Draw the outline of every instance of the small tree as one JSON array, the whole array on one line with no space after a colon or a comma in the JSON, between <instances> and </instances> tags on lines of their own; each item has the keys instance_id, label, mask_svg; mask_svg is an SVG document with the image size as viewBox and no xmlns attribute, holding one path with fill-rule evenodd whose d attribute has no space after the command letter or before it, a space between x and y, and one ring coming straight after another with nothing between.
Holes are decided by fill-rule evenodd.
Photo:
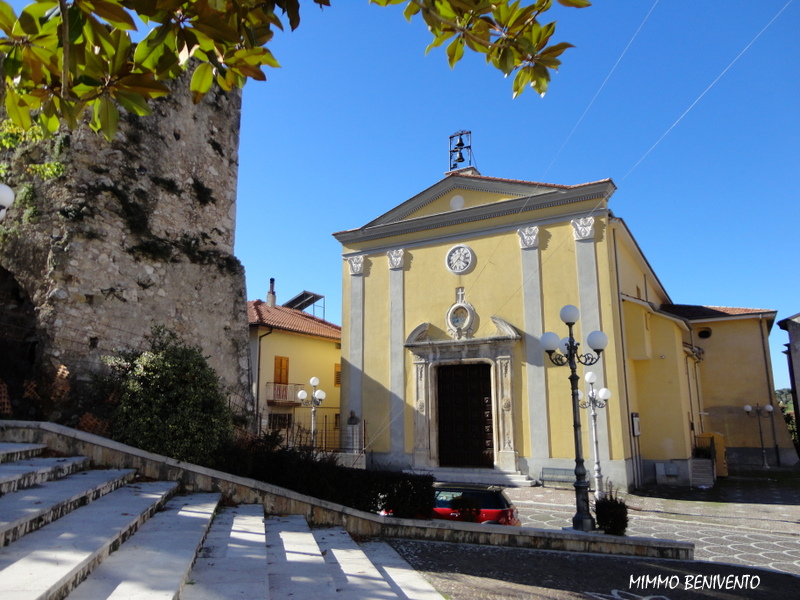
<instances>
[{"instance_id":1,"label":"small tree","mask_svg":"<svg viewBox=\"0 0 800 600\"><path fill-rule=\"evenodd\" d=\"M199 348L186 345L174 333L162 328L154 328L149 350L142 352L124 352L106 361L112 368L114 382L119 386L120 398L113 418L112 437L117 441L183 461L206 465L213 464L221 448L229 442L232 435L232 418L217 375L209 365Z\"/></svg>"}]
</instances>

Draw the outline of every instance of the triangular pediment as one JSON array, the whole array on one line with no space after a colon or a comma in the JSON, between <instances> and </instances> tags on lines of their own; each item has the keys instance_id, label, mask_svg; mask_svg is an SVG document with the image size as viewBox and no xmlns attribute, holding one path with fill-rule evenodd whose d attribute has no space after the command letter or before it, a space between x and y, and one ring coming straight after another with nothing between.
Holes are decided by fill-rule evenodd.
<instances>
[{"instance_id":1,"label":"triangular pediment","mask_svg":"<svg viewBox=\"0 0 800 600\"><path fill-rule=\"evenodd\" d=\"M494 204L518 198L547 193L557 189L562 189L566 186L485 177L474 174L460 174L456 172L449 175L432 186L367 224L365 227L371 227L472 208Z\"/></svg>"},{"instance_id":2,"label":"triangular pediment","mask_svg":"<svg viewBox=\"0 0 800 600\"><path fill-rule=\"evenodd\" d=\"M334 237L344 244L428 229L440 228L452 224L479 221L505 214L522 214L548 207L563 206L590 199L609 198L616 188L610 179L576 185L561 185L486 177L471 168L468 172L458 171L449 173L445 178L360 228L335 233Z\"/></svg>"}]
</instances>

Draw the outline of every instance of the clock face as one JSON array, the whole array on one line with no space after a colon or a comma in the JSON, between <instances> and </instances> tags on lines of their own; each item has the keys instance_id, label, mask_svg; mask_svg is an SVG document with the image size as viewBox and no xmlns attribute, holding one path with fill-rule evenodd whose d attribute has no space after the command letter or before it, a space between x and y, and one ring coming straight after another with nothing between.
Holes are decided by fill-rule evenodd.
<instances>
[{"instance_id":1,"label":"clock face","mask_svg":"<svg viewBox=\"0 0 800 600\"><path fill-rule=\"evenodd\" d=\"M464 245L459 245L450 249L446 257L446 263L448 268L454 273L462 273L469 269L473 261L473 253L471 249Z\"/></svg>"}]
</instances>

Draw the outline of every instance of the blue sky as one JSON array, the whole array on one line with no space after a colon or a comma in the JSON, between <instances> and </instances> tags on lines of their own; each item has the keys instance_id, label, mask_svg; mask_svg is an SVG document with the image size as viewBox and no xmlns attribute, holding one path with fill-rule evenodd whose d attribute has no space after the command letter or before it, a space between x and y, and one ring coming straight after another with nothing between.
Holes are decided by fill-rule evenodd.
<instances>
[{"instance_id":1,"label":"blue sky","mask_svg":"<svg viewBox=\"0 0 800 600\"><path fill-rule=\"evenodd\" d=\"M448 166L448 136L460 129L472 130L476 165L483 175L565 184L612 178L618 188L609 205L627 223L674 303L775 309L780 319L800 312L797 238L800 144L800 2L784 0L659 0L599 0L590 9L553 8L558 23L555 41L573 42L544 99L530 90L512 100L510 82L478 56L468 56L451 71L441 48L424 55L430 37L421 21L408 24L397 7L379 8L361 0L339 0L323 11L307 6L299 30L277 36L272 48L283 68L269 71L267 83L249 83L245 89L241 139L236 254L245 265L249 299L265 298L270 277L275 277L279 303L306 289L326 296L326 319L341 323L341 255L332 232L359 227L441 179ZM784 350L787 334L775 325L770 339L776 387L789 386Z\"/></svg>"},{"instance_id":2,"label":"blue sky","mask_svg":"<svg viewBox=\"0 0 800 600\"><path fill-rule=\"evenodd\" d=\"M624 219L674 302L775 309L779 320L800 312L797 176L800 172L800 0L599 0L590 8L575 10L555 5L550 15L559 22L553 41L573 42L544 99L529 90L514 100L510 82L478 56L469 54L451 71L441 48L424 55L430 37L421 19L407 24L399 7L380 8L362 0L336 0L324 11L306 0L299 30L278 34L271 47L283 68L269 70L267 83L249 82L245 89L241 132L236 253L245 266L249 299L263 299L274 276L280 303L305 290L325 295L327 320L341 322L341 249L331 233L359 227L441 179L448 166L448 137L457 130L471 130L476 164L482 175L571 185L610 177L619 188L609 203L615 215ZM790 385L783 348L788 336L775 325L770 340L776 388ZM16 9L28 2L11 0Z\"/></svg>"}]
</instances>

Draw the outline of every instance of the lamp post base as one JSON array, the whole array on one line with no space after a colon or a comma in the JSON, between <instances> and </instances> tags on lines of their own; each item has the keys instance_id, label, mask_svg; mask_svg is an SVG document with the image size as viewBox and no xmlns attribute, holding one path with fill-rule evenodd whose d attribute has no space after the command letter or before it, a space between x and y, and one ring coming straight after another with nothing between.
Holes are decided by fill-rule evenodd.
<instances>
[{"instance_id":1,"label":"lamp post base","mask_svg":"<svg viewBox=\"0 0 800 600\"><path fill-rule=\"evenodd\" d=\"M596 527L594 519L591 515L582 515L576 514L573 518L573 529L578 531L585 532L590 532L595 531Z\"/></svg>"}]
</instances>

